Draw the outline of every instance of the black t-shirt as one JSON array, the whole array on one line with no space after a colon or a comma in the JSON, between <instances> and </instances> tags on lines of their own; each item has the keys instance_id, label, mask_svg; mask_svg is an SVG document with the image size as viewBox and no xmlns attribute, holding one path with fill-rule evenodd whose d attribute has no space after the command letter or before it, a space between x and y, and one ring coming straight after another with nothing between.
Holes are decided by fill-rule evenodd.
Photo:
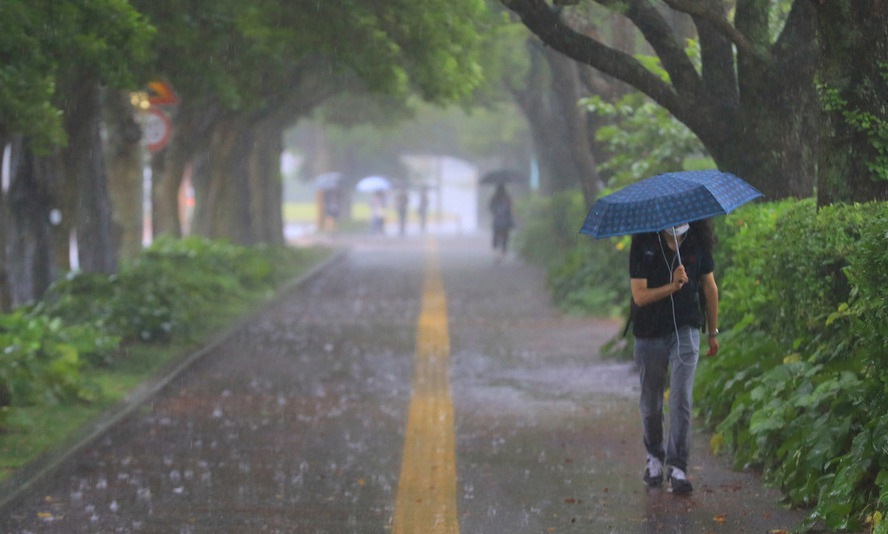
<instances>
[{"instance_id":1,"label":"black t-shirt","mask_svg":"<svg viewBox=\"0 0 888 534\"><path fill-rule=\"evenodd\" d=\"M674 332L676 327L691 326L698 328L703 326L704 315L700 305L700 280L702 276L713 272L714 264L711 254L704 249L694 235L688 234L680 248L682 262L685 267L689 280L680 291L666 298L643 307L633 307L633 334L640 338L662 337ZM638 278L647 279L649 288L661 287L669 283L673 272L678 265L676 255L665 242L661 243L656 233L633 239L630 251L630 278ZM673 301L675 313L673 322Z\"/></svg>"}]
</instances>

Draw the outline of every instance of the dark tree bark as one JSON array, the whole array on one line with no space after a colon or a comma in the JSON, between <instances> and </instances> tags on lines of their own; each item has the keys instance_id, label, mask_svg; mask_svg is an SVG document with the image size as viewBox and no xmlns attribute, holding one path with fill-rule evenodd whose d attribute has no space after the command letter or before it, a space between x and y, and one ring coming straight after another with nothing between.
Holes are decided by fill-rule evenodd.
<instances>
[{"instance_id":1,"label":"dark tree bark","mask_svg":"<svg viewBox=\"0 0 888 534\"><path fill-rule=\"evenodd\" d=\"M283 195L283 180L280 170L280 158L283 151L283 133L285 126L276 121L269 121L271 123L257 127L255 142L251 158L250 177L252 204L251 208L253 228L252 233L254 240L259 243L272 244L284 244Z\"/></svg>"},{"instance_id":2,"label":"dark tree bark","mask_svg":"<svg viewBox=\"0 0 888 534\"><path fill-rule=\"evenodd\" d=\"M248 198L245 185L247 169L246 160L248 152L244 147L242 124L232 117L218 123L209 146L205 163L195 168L194 181L196 202L193 225L194 233L212 239L224 239L236 244L248 244L248 239L244 227L249 228L249 211L246 203Z\"/></svg>"},{"instance_id":3,"label":"dark tree bark","mask_svg":"<svg viewBox=\"0 0 888 534\"><path fill-rule=\"evenodd\" d=\"M283 242L282 190L279 166L279 160L282 149L281 128L262 121L248 125L249 118L239 115L220 122L209 151L207 171L196 192L198 199L195 217L195 229L203 235L216 239L223 239L241 245Z\"/></svg>"},{"instance_id":4,"label":"dark tree bark","mask_svg":"<svg viewBox=\"0 0 888 534\"><path fill-rule=\"evenodd\" d=\"M69 141L62 154L67 179L76 182L76 208L75 217L80 268L85 272L111 274L117 271L117 262L111 206L108 190L103 144L101 138L101 110L99 89L93 80L79 80L65 93L68 99L65 103L65 126Z\"/></svg>"},{"instance_id":5,"label":"dark tree bark","mask_svg":"<svg viewBox=\"0 0 888 534\"><path fill-rule=\"evenodd\" d=\"M837 202L888 200L888 98L888 0L814 0L820 39L820 61L818 75L822 88L822 102L826 109L827 127L831 135L823 136L819 161L820 180L818 190L818 205L825 205Z\"/></svg>"},{"instance_id":6,"label":"dark tree bark","mask_svg":"<svg viewBox=\"0 0 888 534\"><path fill-rule=\"evenodd\" d=\"M645 0L597 0L602 6L623 10L658 56L670 79L665 82L629 54L606 45L599 40L574 30L563 21L558 11L543 0L501 0L503 4L520 16L523 23L547 45L573 59L593 67L636 88L664 107L698 136L720 167L744 178L773 198L810 196L813 191L819 118L815 101L813 78L817 55L813 12L808 0L796 0L779 40L772 44L768 37L769 3L749 0L736 3L735 25L730 25L720 0L665 0L674 10L690 14L699 35L702 55L702 69L699 73L684 49L684 42L671 28L661 13Z\"/></svg>"},{"instance_id":7,"label":"dark tree bark","mask_svg":"<svg viewBox=\"0 0 888 534\"><path fill-rule=\"evenodd\" d=\"M34 156L23 139L18 138L11 144L11 181L7 196L8 214L6 230L7 246L4 257L9 283L9 306L14 307L40 298L55 278L52 257L52 231L50 219L52 200L51 191L54 171L49 158Z\"/></svg>"},{"instance_id":8,"label":"dark tree bark","mask_svg":"<svg viewBox=\"0 0 888 534\"><path fill-rule=\"evenodd\" d=\"M232 113L212 121L206 160L195 166L194 181L196 202L192 232L214 239L224 239L237 244L279 243L283 241L282 192L279 164L284 128L307 115L325 100L343 89L340 78L334 76L325 62L309 62L294 74L290 90L275 100L271 94L267 105L249 112Z\"/></svg>"},{"instance_id":9,"label":"dark tree bark","mask_svg":"<svg viewBox=\"0 0 888 534\"><path fill-rule=\"evenodd\" d=\"M12 306L12 299L8 266L7 244L8 240L7 233L10 223L7 193L4 189L0 189L0 313L4 313L10 310ZM12 147L2 128L0 128L0 163L2 163L7 156L7 154L11 155L11 151Z\"/></svg>"},{"instance_id":10,"label":"dark tree bark","mask_svg":"<svg viewBox=\"0 0 888 534\"><path fill-rule=\"evenodd\" d=\"M141 252L143 232L143 152L140 144L141 130L135 120L133 108L126 93L114 90L103 93L103 103L105 122L108 133L106 150L108 174L108 190L114 218L115 234L118 238L115 246L122 258L133 258Z\"/></svg>"},{"instance_id":11,"label":"dark tree bark","mask_svg":"<svg viewBox=\"0 0 888 534\"><path fill-rule=\"evenodd\" d=\"M252 243L251 228L251 198L249 184L249 160L255 132L241 120L233 119L221 123L216 142L211 145L211 164L213 185L217 188L213 197L216 201L208 206L210 219L210 237L218 239L226 239L236 244L247 245Z\"/></svg>"},{"instance_id":12,"label":"dark tree bark","mask_svg":"<svg viewBox=\"0 0 888 534\"><path fill-rule=\"evenodd\" d=\"M559 54L529 41L528 46L531 64L525 86L519 90L513 90L513 96L519 107L527 118L539 163L541 179L541 190L548 194L566 190L582 183L584 194L588 200L594 200L599 190L599 183L595 161L591 150L592 140L585 112L577 107L577 101L585 94L580 71L583 67Z\"/></svg>"},{"instance_id":13,"label":"dark tree bark","mask_svg":"<svg viewBox=\"0 0 888 534\"><path fill-rule=\"evenodd\" d=\"M192 215L191 228L191 234L199 236L208 237L210 233L209 225L210 221L209 217L204 215L206 208L214 203L213 198L211 196L211 187L212 183L209 165L210 157L208 149L194 154L191 159L191 179L195 197L195 207Z\"/></svg>"},{"instance_id":14,"label":"dark tree bark","mask_svg":"<svg viewBox=\"0 0 888 534\"><path fill-rule=\"evenodd\" d=\"M152 157L152 170L153 182L152 186L153 228L155 235L170 235L176 237L182 236L182 222L179 217L179 192L187 168L198 154L206 154L213 134L213 129L221 114L219 108L214 102L203 99L195 99L183 98L174 116L172 137L166 149Z\"/></svg>"}]
</instances>

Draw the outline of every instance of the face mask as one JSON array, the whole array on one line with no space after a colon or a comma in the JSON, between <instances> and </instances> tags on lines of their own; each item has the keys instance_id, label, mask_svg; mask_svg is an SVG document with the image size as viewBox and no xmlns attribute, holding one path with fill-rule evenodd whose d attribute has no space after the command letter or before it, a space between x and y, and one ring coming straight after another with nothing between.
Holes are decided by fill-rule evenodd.
<instances>
[{"instance_id":1,"label":"face mask","mask_svg":"<svg viewBox=\"0 0 888 534\"><path fill-rule=\"evenodd\" d=\"M668 228L664 231L671 236L675 237L683 235L688 232L689 228L689 224L683 224L679 226Z\"/></svg>"}]
</instances>

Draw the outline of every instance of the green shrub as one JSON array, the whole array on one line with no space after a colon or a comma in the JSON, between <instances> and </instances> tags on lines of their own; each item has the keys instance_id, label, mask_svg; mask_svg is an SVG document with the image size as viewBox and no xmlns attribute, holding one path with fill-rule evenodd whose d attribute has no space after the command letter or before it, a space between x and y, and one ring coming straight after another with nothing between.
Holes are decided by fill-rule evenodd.
<instances>
[{"instance_id":1,"label":"green shrub","mask_svg":"<svg viewBox=\"0 0 888 534\"><path fill-rule=\"evenodd\" d=\"M750 380L761 375L783 361L783 347L767 328L777 320L777 314L772 305L772 295L763 283L769 278L769 271L776 261L774 257L775 249L773 238L779 216L795 205L795 201L747 205L727 216L714 218L714 229L718 240L713 252L719 293L719 325L722 332L720 353L716 359L707 359L698 368L694 394L704 402L698 404L700 415L711 428L729 417L723 436L730 450L741 452L747 450L748 435L737 430L743 422L748 422L750 402L747 387ZM749 459L740 457L737 462L744 464Z\"/></svg>"},{"instance_id":2,"label":"green shrub","mask_svg":"<svg viewBox=\"0 0 888 534\"><path fill-rule=\"evenodd\" d=\"M165 237L159 239L132 261L122 264L118 274L110 277L80 273L71 275L53 284L40 307L41 312L72 324L89 323L99 325L105 330L126 340L149 342L164 342L175 336L187 336L200 317L214 308L214 304L241 297L248 291L270 290L286 273L279 272L279 266L292 264L296 251L282 247L259 247L247 248L195 237L176 239Z\"/></svg>"},{"instance_id":3,"label":"green shrub","mask_svg":"<svg viewBox=\"0 0 888 534\"><path fill-rule=\"evenodd\" d=\"M516 218L519 224L514 241L515 250L520 257L532 264L548 268L552 262L559 263L566 251L570 250L586 237L579 234L580 223L586 215L582 196L579 192L571 191L557 194L550 197L531 197L523 199L516 207Z\"/></svg>"},{"instance_id":4,"label":"green shrub","mask_svg":"<svg viewBox=\"0 0 888 534\"><path fill-rule=\"evenodd\" d=\"M852 428L853 441L849 449L833 459L834 468L823 479L812 521L821 520L832 528L860 528L866 516L874 512L888 510L888 414L888 372L885 365L885 348L888 341L888 285L888 205L881 202L855 206L866 215L860 225L860 237L848 259L848 264L844 271L852 288L848 302L839 305L838 309L827 319L827 323L836 330L846 332L845 348L860 364L859 374L863 381L858 394L863 397L856 414L857 427ZM888 523L882 522L880 526L874 526L874 532L886 532Z\"/></svg>"},{"instance_id":5,"label":"green shrub","mask_svg":"<svg viewBox=\"0 0 888 534\"><path fill-rule=\"evenodd\" d=\"M112 340L101 335L95 328L88 326L65 326L60 319L28 315L23 309L9 314L0 315L0 344L4 349L0 354L0 404L7 406L18 406L45 403L55 403L77 399L91 399L95 391L83 379L80 372L83 365L81 354L102 350L96 343L96 339Z\"/></svg>"},{"instance_id":6,"label":"green shrub","mask_svg":"<svg viewBox=\"0 0 888 534\"><path fill-rule=\"evenodd\" d=\"M629 291L628 266L628 254L622 242L610 239L596 242L589 238L564 254L560 260L552 263L547 274L548 285L559 307L568 312L614 317L625 313L628 308Z\"/></svg>"},{"instance_id":7,"label":"green shrub","mask_svg":"<svg viewBox=\"0 0 888 534\"><path fill-rule=\"evenodd\" d=\"M5 347L0 357L0 406L19 406L93 399L97 391L83 377L82 371L90 367L113 366L122 342L162 342L187 338L194 331L203 328L228 304L274 288L298 269L304 251L285 247L243 247L197 238L177 239L161 238L131 261L121 265L119 273L113 276L73 273L55 282L40 302L0 317L0 346ZM3 423L5 411L0 413L0 427Z\"/></svg>"},{"instance_id":8,"label":"green shrub","mask_svg":"<svg viewBox=\"0 0 888 534\"><path fill-rule=\"evenodd\" d=\"M793 505L815 505L808 526L821 521L830 529L860 529L868 512L885 507L884 495L888 495L888 420L881 415L888 412L887 373L883 371L888 305L885 282L888 271L888 215L885 204L839 205L816 210L812 201L751 205L724 219L721 228L723 263L720 322L726 331L718 359L705 361L698 370L696 405L705 422L718 431L713 441L732 452L737 464L761 466L768 480L782 489Z\"/></svg>"},{"instance_id":9,"label":"green shrub","mask_svg":"<svg viewBox=\"0 0 888 534\"><path fill-rule=\"evenodd\" d=\"M582 195L577 191L559 193L549 198L534 198L524 202L519 209L520 230L516 236L516 248L523 259L546 269L547 282L556 303L561 309L569 313L580 313L601 316L614 316L623 313L628 307L629 284L627 275L628 259L627 241L615 239L596 240L588 236L579 234L580 224L587 213Z\"/></svg>"}]
</instances>

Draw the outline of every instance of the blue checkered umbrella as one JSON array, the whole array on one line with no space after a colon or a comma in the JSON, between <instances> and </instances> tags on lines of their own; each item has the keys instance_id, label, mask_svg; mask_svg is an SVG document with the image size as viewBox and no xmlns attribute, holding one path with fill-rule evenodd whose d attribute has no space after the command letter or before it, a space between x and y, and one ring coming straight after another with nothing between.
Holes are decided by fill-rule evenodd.
<instances>
[{"instance_id":1,"label":"blue checkered umbrella","mask_svg":"<svg viewBox=\"0 0 888 534\"><path fill-rule=\"evenodd\" d=\"M580 232L598 238L658 231L689 222L731 212L739 206L763 195L756 189L735 175L717 170L702 170L665 173L645 179L599 199L589 211Z\"/></svg>"}]
</instances>

